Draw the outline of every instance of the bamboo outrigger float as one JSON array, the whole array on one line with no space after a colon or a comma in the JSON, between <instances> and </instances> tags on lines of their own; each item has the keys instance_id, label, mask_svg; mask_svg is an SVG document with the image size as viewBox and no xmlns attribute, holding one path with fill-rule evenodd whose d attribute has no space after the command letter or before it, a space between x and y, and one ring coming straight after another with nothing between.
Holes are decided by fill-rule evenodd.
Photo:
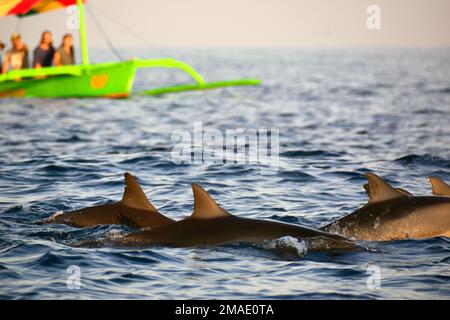
<instances>
[{"instance_id":1,"label":"bamboo outrigger float","mask_svg":"<svg viewBox=\"0 0 450 320\"><path fill-rule=\"evenodd\" d=\"M78 7L80 44L82 63L78 65L74 65L33 69L12 70L0 76L0 97L31 97L54 98L85 97L97 97L124 98L130 96L136 70L140 68L174 68L179 69L190 75L195 83L168 87L157 88L145 91L140 94L149 95L159 95L168 93L192 90L203 90L230 86L257 85L261 82L257 79L247 79L212 82L206 82L196 70L186 63L171 58L153 59L133 59L125 61L90 64L88 50L84 14L84 5L83 0L12 0L9 8L3 8L0 4L0 16L7 15L24 15L32 13L41 12L76 4Z\"/></svg>"}]
</instances>

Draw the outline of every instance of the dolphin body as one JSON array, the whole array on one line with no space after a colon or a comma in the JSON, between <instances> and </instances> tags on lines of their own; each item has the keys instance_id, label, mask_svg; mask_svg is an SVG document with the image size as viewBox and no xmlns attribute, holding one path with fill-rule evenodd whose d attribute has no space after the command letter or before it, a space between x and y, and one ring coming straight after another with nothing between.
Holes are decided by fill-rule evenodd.
<instances>
[{"instance_id":1,"label":"dolphin body","mask_svg":"<svg viewBox=\"0 0 450 320\"><path fill-rule=\"evenodd\" d=\"M122 200L111 204L101 205L77 210L61 214L56 214L45 220L44 223L57 223L70 225L76 227L92 227L97 225L118 224L124 225L135 228L149 227L154 228L160 227L174 222L175 221L159 213L157 209L150 203L139 184L133 176L128 173L124 173L125 183L125 188Z\"/></svg>"},{"instance_id":2,"label":"dolphin body","mask_svg":"<svg viewBox=\"0 0 450 320\"><path fill-rule=\"evenodd\" d=\"M189 247L202 245L213 246L234 243L255 243L263 241L276 239L287 236L304 239L316 239L325 240L326 245L333 248L354 248L351 242L337 235L292 224L263 220L244 218L233 216L218 205L203 188L196 184L192 184L194 196L194 209L191 216L177 222L157 228L152 228L132 233L121 238L111 240L110 244L128 247L156 245L179 247Z\"/></svg>"},{"instance_id":3,"label":"dolphin body","mask_svg":"<svg viewBox=\"0 0 450 320\"><path fill-rule=\"evenodd\" d=\"M438 178L430 177L430 181L432 185L434 196L413 196L405 190L393 188L373 173L367 173L368 184L364 186L369 195L369 202L361 208L346 216L321 228L322 231L338 234L347 238L368 241L384 241L410 239L420 239L441 236L450 237L450 187Z\"/></svg>"}]
</instances>

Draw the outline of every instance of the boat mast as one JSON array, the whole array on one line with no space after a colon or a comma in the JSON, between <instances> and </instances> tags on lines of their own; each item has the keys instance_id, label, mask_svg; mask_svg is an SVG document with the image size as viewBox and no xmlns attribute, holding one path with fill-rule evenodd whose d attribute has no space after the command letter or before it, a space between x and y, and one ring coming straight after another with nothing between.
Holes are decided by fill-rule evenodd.
<instances>
[{"instance_id":1,"label":"boat mast","mask_svg":"<svg viewBox=\"0 0 450 320\"><path fill-rule=\"evenodd\" d=\"M77 0L77 4L79 17L79 29L80 43L82 60L82 64L85 65L89 65L89 59L87 43L86 30L85 26L84 11L84 7L83 0Z\"/></svg>"}]
</instances>

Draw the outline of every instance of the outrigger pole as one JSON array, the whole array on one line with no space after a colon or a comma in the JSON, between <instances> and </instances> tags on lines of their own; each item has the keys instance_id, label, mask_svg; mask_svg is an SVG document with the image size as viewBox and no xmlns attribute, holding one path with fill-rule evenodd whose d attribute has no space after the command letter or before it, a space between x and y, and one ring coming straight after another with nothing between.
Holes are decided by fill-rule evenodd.
<instances>
[{"instance_id":1,"label":"outrigger pole","mask_svg":"<svg viewBox=\"0 0 450 320\"><path fill-rule=\"evenodd\" d=\"M87 42L86 30L84 14L84 7L83 0L77 0L78 13L79 21L79 28L80 44L81 50L82 64L86 66L87 65L89 65L89 58Z\"/></svg>"}]
</instances>

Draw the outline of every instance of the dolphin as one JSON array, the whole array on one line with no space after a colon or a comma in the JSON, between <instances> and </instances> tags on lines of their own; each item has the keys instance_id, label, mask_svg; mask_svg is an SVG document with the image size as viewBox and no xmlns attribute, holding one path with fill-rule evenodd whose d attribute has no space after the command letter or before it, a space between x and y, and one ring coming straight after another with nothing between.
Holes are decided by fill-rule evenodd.
<instances>
[{"instance_id":1,"label":"dolphin","mask_svg":"<svg viewBox=\"0 0 450 320\"><path fill-rule=\"evenodd\" d=\"M322 231L338 234L346 238L370 241L384 241L408 239L420 239L441 236L450 237L450 196L413 196L403 190L399 191L388 184L375 174L367 173L369 201L367 204L348 215L321 228ZM449 189L445 189L439 181L433 178L432 183L435 194L450 195Z\"/></svg>"},{"instance_id":2,"label":"dolphin","mask_svg":"<svg viewBox=\"0 0 450 320\"><path fill-rule=\"evenodd\" d=\"M154 245L173 246L171 247L213 246L235 243L255 243L266 240L272 240L287 236L303 239L317 239L325 242L325 246L340 249L355 248L354 244L340 236L317 230L297 225L272 221L238 217L231 214L219 206L205 190L197 184L192 184L194 199L194 209L192 215L179 221L156 228L145 229L131 233L121 238L109 240L112 245L131 247L140 247ZM91 246L100 245L100 241L83 243Z\"/></svg>"},{"instance_id":3,"label":"dolphin","mask_svg":"<svg viewBox=\"0 0 450 320\"><path fill-rule=\"evenodd\" d=\"M150 202L147 198L141 187L134 177L128 173L124 173L125 183L125 188L123 196L121 200L115 203L90 207L60 214L55 214L43 222L46 223L57 223L70 225L76 227L92 227L97 225L118 224L126 225L133 228L141 228L146 227L157 228L175 222L175 221L161 214Z\"/></svg>"},{"instance_id":4,"label":"dolphin","mask_svg":"<svg viewBox=\"0 0 450 320\"><path fill-rule=\"evenodd\" d=\"M435 196L446 196L450 197L450 186L440 179L436 177L431 176L430 178L429 176L429 181L432 187L432 191Z\"/></svg>"}]
</instances>

